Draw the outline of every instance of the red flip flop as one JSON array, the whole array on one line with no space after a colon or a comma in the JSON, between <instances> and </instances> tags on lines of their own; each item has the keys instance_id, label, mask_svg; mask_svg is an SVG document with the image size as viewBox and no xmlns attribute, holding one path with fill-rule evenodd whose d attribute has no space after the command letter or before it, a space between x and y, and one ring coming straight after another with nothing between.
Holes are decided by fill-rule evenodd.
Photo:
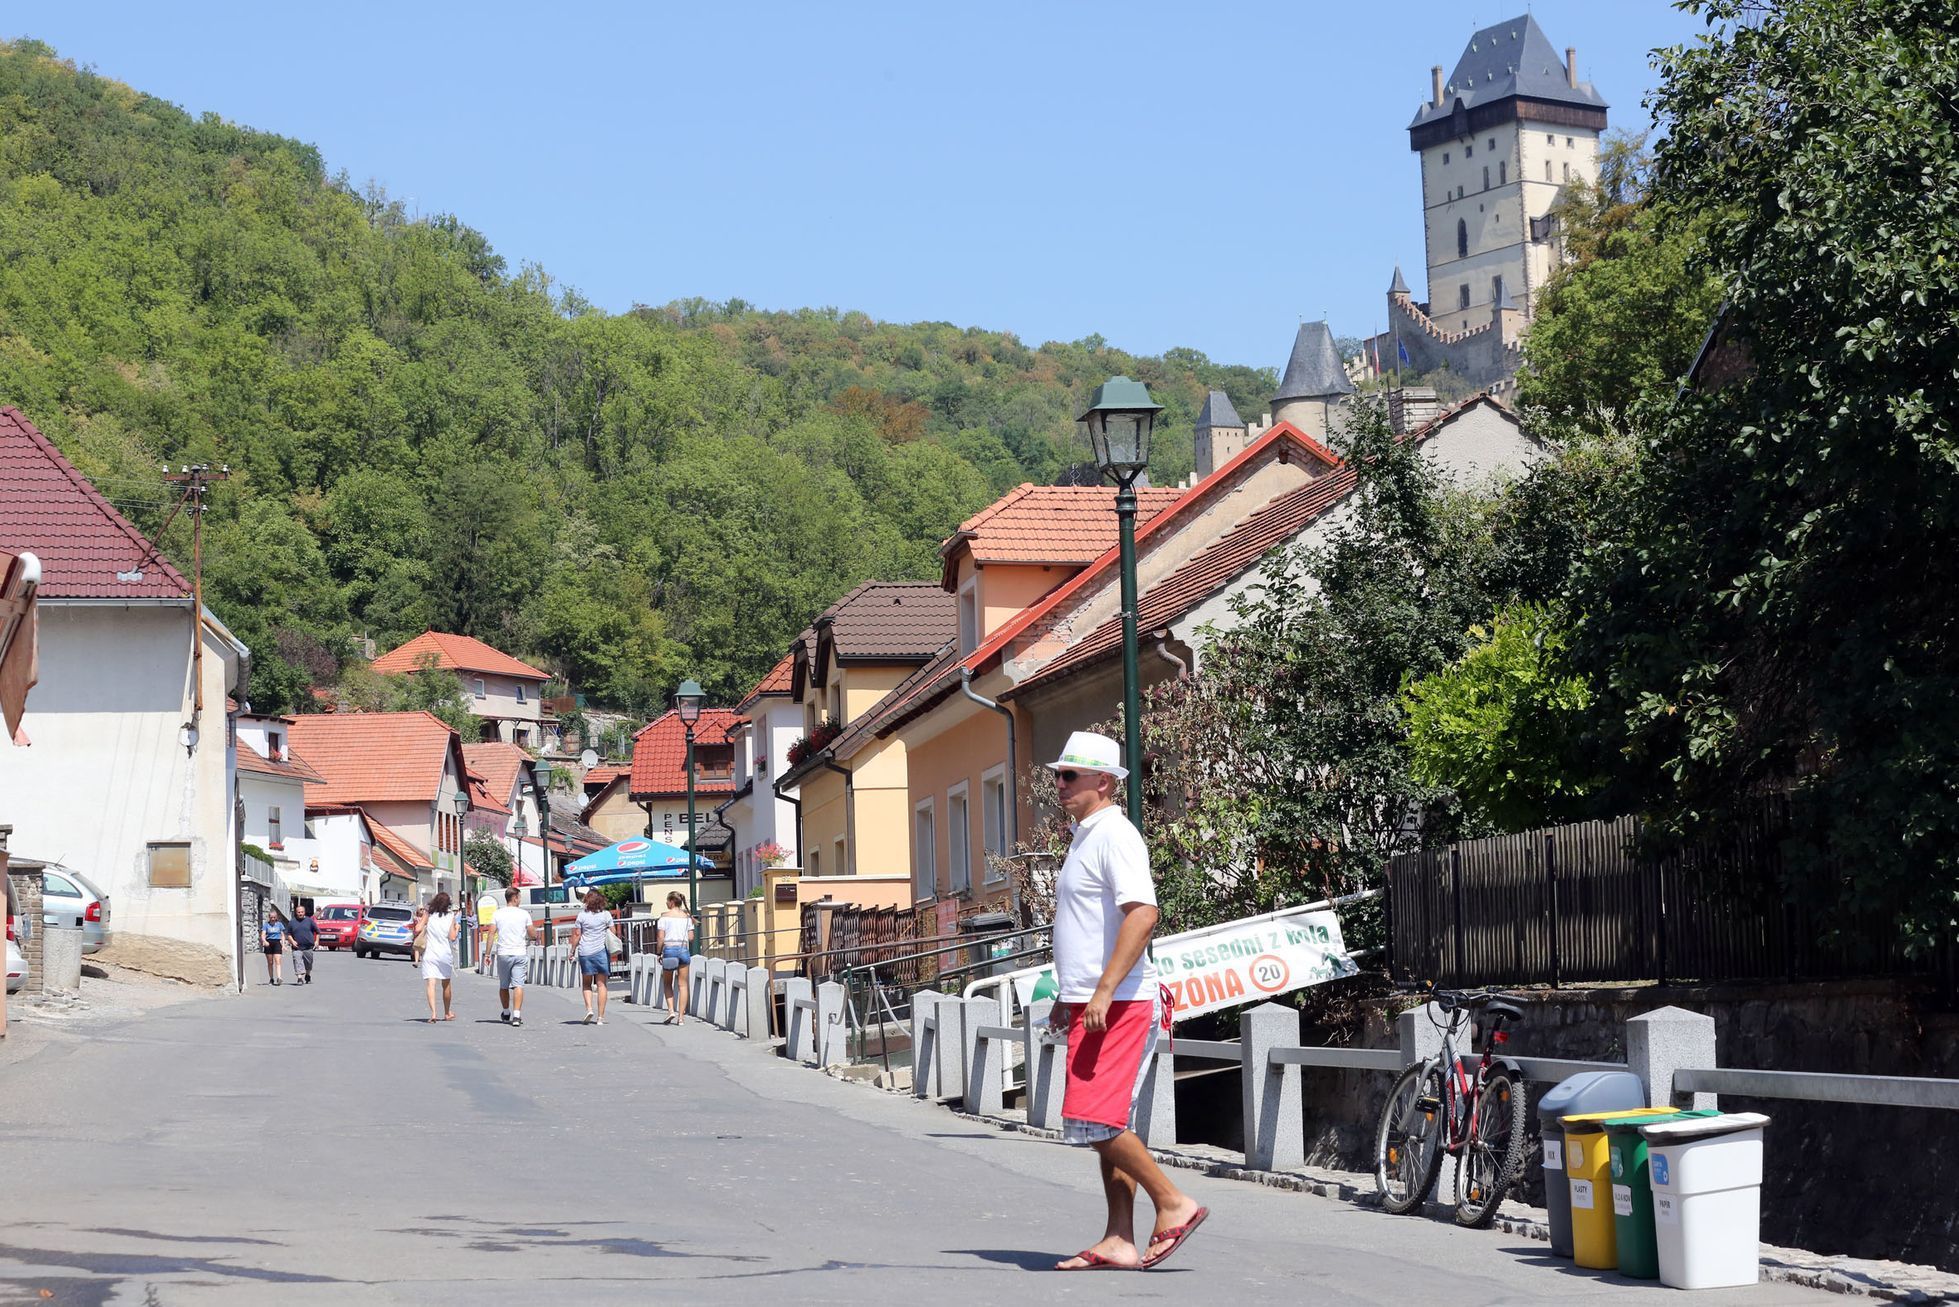
<instances>
[{"instance_id":1,"label":"red flip flop","mask_svg":"<svg viewBox=\"0 0 1959 1307\"><path fill-rule=\"evenodd\" d=\"M1060 1271L1134 1270L1140 1268L1119 1264L1088 1249L1073 1255L1085 1263L1081 1266L1069 1267L1057 1265L1054 1269Z\"/></svg>"},{"instance_id":2,"label":"red flip flop","mask_svg":"<svg viewBox=\"0 0 1959 1307\"><path fill-rule=\"evenodd\" d=\"M1145 1256L1141 1263L1141 1269L1151 1269L1168 1259L1209 1216L1208 1207L1199 1207L1193 1216L1185 1224L1164 1230L1153 1235L1149 1242L1156 1243L1167 1239L1171 1241L1168 1247L1153 1257Z\"/></svg>"}]
</instances>

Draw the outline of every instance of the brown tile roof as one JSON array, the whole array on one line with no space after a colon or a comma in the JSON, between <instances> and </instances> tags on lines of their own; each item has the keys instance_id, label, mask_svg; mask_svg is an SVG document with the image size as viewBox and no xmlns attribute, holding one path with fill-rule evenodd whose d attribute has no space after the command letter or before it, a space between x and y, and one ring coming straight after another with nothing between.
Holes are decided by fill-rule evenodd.
<instances>
[{"instance_id":1,"label":"brown tile roof","mask_svg":"<svg viewBox=\"0 0 1959 1307\"><path fill-rule=\"evenodd\" d=\"M815 624L820 646L826 636L835 657L842 661L901 661L929 659L956 627L956 597L932 582L899 582L871 581L857 587L824 612Z\"/></svg>"},{"instance_id":2,"label":"brown tile roof","mask_svg":"<svg viewBox=\"0 0 1959 1307\"><path fill-rule=\"evenodd\" d=\"M85 598L180 599L189 597L192 587L135 526L124 518L17 408L0 408L0 552L34 552L42 564L41 599Z\"/></svg>"},{"instance_id":3,"label":"brown tile roof","mask_svg":"<svg viewBox=\"0 0 1959 1307\"><path fill-rule=\"evenodd\" d=\"M238 771L298 780L306 784L325 784L325 778L295 754L289 752L287 761L276 761L258 754L256 750L241 741L237 750Z\"/></svg>"},{"instance_id":4,"label":"brown tile roof","mask_svg":"<svg viewBox=\"0 0 1959 1307\"><path fill-rule=\"evenodd\" d=\"M448 670L488 673L541 682L549 679L548 674L471 637L429 630L375 659L370 666L373 671L384 674L401 674L414 671L425 656L434 655L437 667Z\"/></svg>"},{"instance_id":5,"label":"brown tile roof","mask_svg":"<svg viewBox=\"0 0 1959 1307\"><path fill-rule=\"evenodd\" d=\"M951 590L960 546L965 546L977 564L1002 563L1085 566L1116 543L1117 533L1113 488L1092 486L1038 486L1024 482L965 522L940 548L945 561L941 587ZM1141 487L1137 489L1139 524L1147 521L1181 497L1181 488Z\"/></svg>"},{"instance_id":6,"label":"brown tile roof","mask_svg":"<svg viewBox=\"0 0 1959 1307\"><path fill-rule=\"evenodd\" d=\"M458 739L450 727L426 711L390 713L303 714L296 717L290 729L292 747L325 778L325 784L307 798L322 805L399 801L433 801L439 792L445 761Z\"/></svg>"},{"instance_id":7,"label":"brown tile roof","mask_svg":"<svg viewBox=\"0 0 1959 1307\"><path fill-rule=\"evenodd\" d=\"M675 710L670 710L641 729L636 737L628 795L635 801L647 797L671 797L687 793L685 727ZM703 707L695 726L695 744L723 744L726 732L740 721L733 709ZM735 786L732 779L703 784L698 778L694 787L696 798L732 794Z\"/></svg>"}]
</instances>

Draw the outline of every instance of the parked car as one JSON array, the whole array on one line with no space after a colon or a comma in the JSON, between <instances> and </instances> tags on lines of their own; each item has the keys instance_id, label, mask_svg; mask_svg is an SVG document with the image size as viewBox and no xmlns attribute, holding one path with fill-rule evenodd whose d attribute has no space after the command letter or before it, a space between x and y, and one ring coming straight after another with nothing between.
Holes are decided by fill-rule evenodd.
<instances>
[{"instance_id":1,"label":"parked car","mask_svg":"<svg viewBox=\"0 0 1959 1307\"><path fill-rule=\"evenodd\" d=\"M362 913L361 905L354 903L330 903L317 906L315 920L319 935L319 946L324 949L335 950L355 947Z\"/></svg>"},{"instance_id":2,"label":"parked car","mask_svg":"<svg viewBox=\"0 0 1959 1307\"><path fill-rule=\"evenodd\" d=\"M370 905L363 909L354 949L357 957L377 957L387 953L407 957L412 955L414 908L407 903L398 901Z\"/></svg>"},{"instance_id":3,"label":"parked car","mask_svg":"<svg viewBox=\"0 0 1959 1307\"><path fill-rule=\"evenodd\" d=\"M45 864L42 874L44 924L81 927L84 932L82 950L85 955L98 952L108 940L110 925L110 899L80 873L59 864Z\"/></svg>"},{"instance_id":4,"label":"parked car","mask_svg":"<svg viewBox=\"0 0 1959 1307\"><path fill-rule=\"evenodd\" d=\"M6 992L11 993L17 992L25 982L27 966L21 951L10 933L6 940L5 950L6 966Z\"/></svg>"}]
</instances>

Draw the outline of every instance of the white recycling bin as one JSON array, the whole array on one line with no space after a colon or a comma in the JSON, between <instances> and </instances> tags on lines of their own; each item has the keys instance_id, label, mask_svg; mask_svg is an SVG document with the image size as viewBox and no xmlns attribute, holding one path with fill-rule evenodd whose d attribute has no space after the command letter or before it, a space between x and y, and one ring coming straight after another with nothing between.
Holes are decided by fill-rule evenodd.
<instances>
[{"instance_id":1,"label":"white recycling bin","mask_svg":"<svg viewBox=\"0 0 1959 1307\"><path fill-rule=\"evenodd\" d=\"M1639 1128L1647 1143L1660 1282L1676 1288L1695 1289L1752 1285L1759 1280L1760 1191L1763 1174L1763 1134L1770 1118L1756 1113L1725 1113L1713 1116L1675 1119Z\"/></svg>"}]
</instances>

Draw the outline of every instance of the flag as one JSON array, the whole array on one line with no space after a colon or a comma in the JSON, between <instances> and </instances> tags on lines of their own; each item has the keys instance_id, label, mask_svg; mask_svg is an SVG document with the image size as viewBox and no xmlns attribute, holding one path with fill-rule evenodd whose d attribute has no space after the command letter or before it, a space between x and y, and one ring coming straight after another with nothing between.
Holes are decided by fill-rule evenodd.
<instances>
[{"instance_id":1,"label":"flag","mask_svg":"<svg viewBox=\"0 0 1959 1307\"><path fill-rule=\"evenodd\" d=\"M1405 365L1410 365L1409 356L1404 343L1397 338L1396 345L1400 364Z\"/></svg>"}]
</instances>

